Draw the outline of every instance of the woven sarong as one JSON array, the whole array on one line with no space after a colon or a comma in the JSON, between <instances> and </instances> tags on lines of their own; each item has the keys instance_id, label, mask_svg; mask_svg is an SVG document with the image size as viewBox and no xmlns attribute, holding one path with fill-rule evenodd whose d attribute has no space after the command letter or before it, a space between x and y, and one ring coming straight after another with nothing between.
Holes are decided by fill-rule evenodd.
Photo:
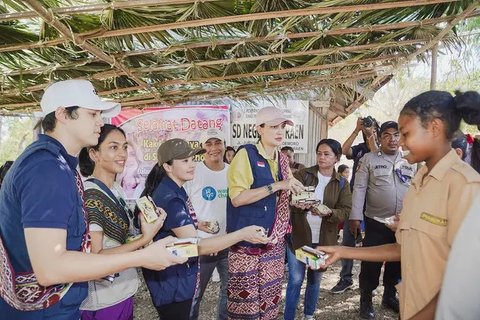
<instances>
[{"instance_id":1,"label":"woven sarong","mask_svg":"<svg viewBox=\"0 0 480 320\"><path fill-rule=\"evenodd\" d=\"M257 254L249 254L247 250L232 250L229 254L229 277L227 294L228 298L227 306L229 319L260 319L265 320L272 319L276 319L278 315L284 271L285 249L285 235L291 231L291 227L289 223L290 218L289 201L289 192L285 191L281 191L277 202L275 222L270 236L278 241L275 245L269 247L268 250L264 250ZM280 171L285 180L288 176L288 159L283 154L279 154Z\"/></svg>"}]
</instances>

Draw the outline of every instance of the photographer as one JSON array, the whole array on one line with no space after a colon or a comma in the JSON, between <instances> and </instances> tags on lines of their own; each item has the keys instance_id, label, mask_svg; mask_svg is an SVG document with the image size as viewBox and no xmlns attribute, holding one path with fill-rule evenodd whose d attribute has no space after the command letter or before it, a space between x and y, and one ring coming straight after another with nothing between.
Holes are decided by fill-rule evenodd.
<instances>
[{"instance_id":1,"label":"photographer","mask_svg":"<svg viewBox=\"0 0 480 320\"><path fill-rule=\"evenodd\" d=\"M352 133L342 146L342 153L349 159L354 161L352 169L352 177L350 183L350 187L353 192L355 176L360 159L367 153L378 149L377 140L378 122L370 116L363 118L358 118L356 126ZM338 294L342 293L353 286L352 274L353 260L342 260L342 268L340 274L340 280L330 291L331 293ZM355 246L355 239L349 230L348 223L344 224L342 245L353 247ZM364 142L363 142L352 147L353 143L360 132L362 132Z\"/></svg>"}]
</instances>

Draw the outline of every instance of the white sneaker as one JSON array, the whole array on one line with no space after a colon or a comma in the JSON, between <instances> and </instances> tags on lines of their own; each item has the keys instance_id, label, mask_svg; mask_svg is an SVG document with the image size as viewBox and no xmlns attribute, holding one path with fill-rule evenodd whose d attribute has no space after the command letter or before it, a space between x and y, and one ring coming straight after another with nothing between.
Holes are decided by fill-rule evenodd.
<instances>
[{"instance_id":1,"label":"white sneaker","mask_svg":"<svg viewBox=\"0 0 480 320\"><path fill-rule=\"evenodd\" d=\"M213 281L211 282L220 282L220 278L219 274L217 270L217 268L215 268L212 274L211 280Z\"/></svg>"},{"instance_id":2,"label":"white sneaker","mask_svg":"<svg viewBox=\"0 0 480 320\"><path fill-rule=\"evenodd\" d=\"M313 315L304 315L304 318L302 319L307 320L314 320L315 319Z\"/></svg>"}]
</instances>

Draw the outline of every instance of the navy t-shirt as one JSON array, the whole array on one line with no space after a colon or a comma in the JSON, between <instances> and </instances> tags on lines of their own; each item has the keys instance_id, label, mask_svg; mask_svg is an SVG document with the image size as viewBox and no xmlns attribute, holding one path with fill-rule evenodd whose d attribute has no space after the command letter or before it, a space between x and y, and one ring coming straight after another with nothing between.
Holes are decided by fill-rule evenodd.
<instances>
[{"instance_id":1,"label":"navy t-shirt","mask_svg":"<svg viewBox=\"0 0 480 320\"><path fill-rule=\"evenodd\" d=\"M143 269L143 275L152 298L154 305L158 307L172 303L185 301L193 298L195 291L198 268L198 258L191 258L184 264L171 266L161 271L155 271L148 269ZM189 225L195 225L189 212L187 203L188 197L183 187L179 187L174 181L167 176L160 183L154 191L152 197L157 207L163 208L167 214L164 224L160 230L154 238L154 241L175 235L172 229Z\"/></svg>"},{"instance_id":2,"label":"navy t-shirt","mask_svg":"<svg viewBox=\"0 0 480 320\"><path fill-rule=\"evenodd\" d=\"M354 164L353 163L352 173L352 177L350 183L351 192L353 189L355 179L355 175L358 168L358 164L360 160L365 154L370 152L366 143L363 142L352 147L352 156L347 156L347 159L353 160Z\"/></svg>"},{"instance_id":3,"label":"navy t-shirt","mask_svg":"<svg viewBox=\"0 0 480 320\"><path fill-rule=\"evenodd\" d=\"M23 160L14 164L7 175L0 191L0 233L16 273L31 272L32 268L28 256L24 234L24 228L46 228L65 229L67 233L67 250L81 251L82 237L86 227L81 209L82 204L75 181L75 172L78 162L77 158L70 156L58 141L46 135L40 135L39 140L33 143L48 142L57 147L59 154L54 154L47 150L38 150ZM22 312L13 308L0 298L0 314L2 319L80 319L79 307L87 294L87 282L74 284L59 302L48 308L37 311Z\"/></svg>"}]
</instances>

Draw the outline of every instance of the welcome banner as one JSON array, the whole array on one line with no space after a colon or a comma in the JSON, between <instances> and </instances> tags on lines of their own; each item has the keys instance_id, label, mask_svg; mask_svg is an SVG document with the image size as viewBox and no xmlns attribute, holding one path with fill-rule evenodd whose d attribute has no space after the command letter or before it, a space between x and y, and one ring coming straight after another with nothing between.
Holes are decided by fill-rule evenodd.
<instances>
[{"instance_id":1,"label":"welcome banner","mask_svg":"<svg viewBox=\"0 0 480 320\"><path fill-rule=\"evenodd\" d=\"M128 200L138 198L144 188L144 184L148 174L157 161L157 150L163 141L173 138L180 138L186 140L194 147L198 147L201 134L210 128L216 128L223 131L229 145L230 127L230 120L229 107L225 105L216 106L210 105L200 106L180 106L142 109L123 109L119 115L112 119L112 123L120 127L125 131L129 145L128 159L123 173L116 177L125 192ZM199 156L196 160L201 161L203 156Z\"/></svg>"},{"instance_id":2,"label":"welcome banner","mask_svg":"<svg viewBox=\"0 0 480 320\"><path fill-rule=\"evenodd\" d=\"M308 101L296 100L288 100L281 102L277 102L274 104L268 100L264 99L260 99L254 104L232 107L231 131L232 145L235 148L248 143L254 144L258 141L259 137L255 127L255 116L260 109L270 106L274 106L283 110L284 116L294 122L294 127L286 126L285 138L282 146L289 146L293 148L296 153L308 153Z\"/></svg>"}]
</instances>

